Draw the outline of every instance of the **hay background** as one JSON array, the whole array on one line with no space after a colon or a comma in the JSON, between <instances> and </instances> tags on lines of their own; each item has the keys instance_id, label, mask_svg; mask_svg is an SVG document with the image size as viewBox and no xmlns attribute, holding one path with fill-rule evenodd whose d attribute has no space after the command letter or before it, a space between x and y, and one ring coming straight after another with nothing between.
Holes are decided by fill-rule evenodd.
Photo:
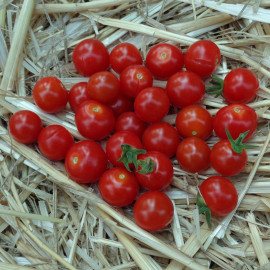
<instances>
[{"instance_id":1,"label":"hay background","mask_svg":"<svg viewBox=\"0 0 270 270\"><path fill-rule=\"evenodd\" d=\"M270 0L233 1L198 1L115 0L77 1L35 1L2 1L0 3L0 111L1 115L0 140L0 269L168 269L269 269L270 236L270 177L269 134L270 104L269 73L270 63ZM167 192L175 204L175 216L171 225L161 232L150 234L137 227L133 222L131 207L121 210L112 208L98 198L96 186L82 187L67 179L62 163L53 163L41 157L36 146L29 147L19 144L12 140L6 128L11 113L23 108L33 110L41 116L45 125L55 123L62 124L70 130L76 139L81 139L74 125L74 114L68 110L56 115L43 114L33 103L31 93L35 82L43 76L58 76L68 89L78 81L88 81L77 74L71 61L72 50L77 43L86 38L98 38L110 49L117 44L124 41L133 43L140 49L144 58L150 45L163 41L179 45L183 51L195 40L203 38L214 40L220 47L223 57L216 74L224 76L235 67L247 67L254 71L260 80L260 90L255 101L250 104L257 112L259 119L259 128L251 141L257 148L248 150L248 162L245 172L231 179L237 186L239 193L239 204L235 212L224 219L214 219L215 229L210 231L206 226L204 216L198 216L194 199L199 182L216 172L210 169L202 174L189 174L181 170L174 159L175 175L173 183ZM206 95L203 103L214 116L218 108L225 105L221 97L216 98ZM172 114L164 119L172 124L176 116ZM210 147L218 140L213 136L208 141ZM164 86L164 82L155 81L155 85Z\"/></svg>"}]
</instances>

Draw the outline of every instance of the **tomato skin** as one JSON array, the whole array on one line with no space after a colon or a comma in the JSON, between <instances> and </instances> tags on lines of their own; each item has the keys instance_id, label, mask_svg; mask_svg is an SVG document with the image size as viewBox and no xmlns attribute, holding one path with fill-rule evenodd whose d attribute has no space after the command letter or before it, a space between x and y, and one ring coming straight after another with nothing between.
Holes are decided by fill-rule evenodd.
<instances>
[{"instance_id":1,"label":"tomato skin","mask_svg":"<svg viewBox=\"0 0 270 270\"><path fill-rule=\"evenodd\" d=\"M113 131L115 124L115 117L111 109L106 105L99 102L93 100L89 100L80 105L75 113L75 121L77 128L81 135L88 139L96 140L100 140L106 137Z\"/></svg>"},{"instance_id":2,"label":"tomato skin","mask_svg":"<svg viewBox=\"0 0 270 270\"><path fill-rule=\"evenodd\" d=\"M174 156L180 139L177 131L173 126L168 123L164 122L155 122L157 123L153 123L146 128L143 134L142 139L143 144L144 148L148 151L158 151L163 153L169 157L170 158Z\"/></svg>"},{"instance_id":3,"label":"tomato skin","mask_svg":"<svg viewBox=\"0 0 270 270\"><path fill-rule=\"evenodd\" d=\"M231 181L224 177L218 176L211 176L203 181L199 188L202 196L206 204L211 211L212 215L217 216L225 216L234 210L237 204L238 200L238 195L237 191L235 187Z\"/></svg>"},{"instance_id":4,"label":"tomato skin","mask_svg":"<svg viewBox=\"0 0 270 270\"><path fill-rule=\"evenodd\" d=\"M253 72L247 69L243 68L236 68L238 69L234 69L227 74L224 80L224 81L223 95L227 103L241 103L245 104L251 102L255 98L259 88L259 82L257 78Z\"/></svg>"},{"instance_id":5,"label":"tomato skin","mask_svg":"<svg viewBox=\"0 0 270 270\"><path fill-rule=\"evenodd\" d=\"M196 74L192 72L188 71L180 71L171 76L167 82L166 87L166 91L170 100L171 104L177 107L184 107L195 104L200 102L204 96L205 92L205 86L203 80Z\"/></svg>"},{"instance_id":6,"label":"tomato skin","mask_svg":"<svg viewBox=\"0 0 270 270\"><path fill-rule=\"evenodd\" d=\"M73 137L67 129L60 125L50 125L46 127L40 132L38 139L38 146L42 154L46 157L51 160L56 161L64 160L65 157L67 152L72 145L73 145L74 141Z\"/></svg>"},{"instance_id":7,"label":"tomato skin","mask_svg":"<svg viewBox=\"0 0 270 270\"><path fill-rule=\"evenodd\" d=\"M118 97L120 93L120 84L119 80L113 73L106 71L102 71L96 73L91 76L88 82L87 86L87 90L89 95L91 99L98 101L102 103L107 104L114 102Z\"/></svg>"},{"instance_id":8,"label":"tomato skin","mask_svg":"<svg viewBox=\"0 0 270 270\"><path fill-rule=\"evenodd\" d=\"M227 139L227 135L225 129L226 127L234 140L238 138L240 134L245 132L249 130L249 132L243 141L247 141L254 133L257 127L257 117L256 113L254 109L244 104L230 104L220 109L216 114L213 121L213 126L215 134L221 139Z\"/></svg>"},{"instance_id":9,"label":"tomato skin","mask_svg":"<svg viewBox=\"0 0 270 270\"><path fill-rule=\"evenodd\" d=\"M141 54L137 48L133 44L129 43L125 42L127 43L121 43L115 46L112 50L110 54L110 63L113 70L119 74L127 67L131 65L142 65L143 61Z\"/></svg>"},{"instance_id":10,"label":"tomato skin","mask_svg":"<svg viewBox=\"0 0 270 270\"><path fill-rule=\"evenodd\" d=\"M88 77L97 72L104 71L108 69L110 64L109 58L109 54L108 50L104 44L100 41L96 39L85 39L76 45L73 52L72 60L78 73L85 77Z\"/></svg>"},{"instance_id":11,"label":"tomato skin","mask_svg":"<svg viewBox=\"0 0 270 270\"><path fill-rule=\"evenodd\" d=\"M213 167L218 173L224 176L233 176L238 174L245 168L247 161L247 154L245 149L243 149L241 154L234 152L231 146L231 144L229 140L221 140L214 145L211 151L210 160Z\"/></svg>"},{"instance_id":12,"label":"tomato skin","mask_svg":"<svg viewBox=\"0 0 270 270\"><path fill-rule=\"evenodd\" d=\"M80 82L73 85L69 92L69 102L71 109L75 112L79 106L80 105L85 101L88 100L90 100L90 97L87 90L87 82Z\"/></svg>"},{"instance_id":13,"label":"tomato skin","mask_svg":"<svg viewBox=\"0 0 270 270\"><path fill-rule=\"evenodd\" d=\"M200 40L198 41L193 43L186 51L184 61L186 69L195 73L204 78L209 76L213 74L219 64L221 60L221 56L220 51L217 45L213 42L209 40Z\"/></svg>"},{"instance_id":14,"label":"tomato skin","mask_svg":"<svg viewBox=\"0 0 270 270\"><path fill-rule=\"evenodd\" d=\"M22 110L15 113L10 117L8 125L9 125L9 130L13 138L17 141L24 144L30 144L36 142L41 131L43 126L40 117L35 113L31 111L27 110Z\"/></svg>"},{"instance_id":15,"label":"tomato skin","mask_svg":"<svg viewBox=\"0 0 270 270\"><path fill-rule=\"evenodd\" d=\"M150 123L152 122L156 122L162 120L167 114L169 110L170 106L170 102L168 97L166 93L163 88L157 87L150 87L144 89L139 93L135 99L134 104L134 110L136 114L142 121Z\"/></svg>"},{"instance_id":16,"label":"tomato skin","mask_svg":"<svg viewBox=\"0 0 270 270\"><path fill-rule=\"evenodd\" d=\"M120 75L120 84L122 93L128 96L135 98L141 90L145 89L143 88L151 87L153 83L153 77L149 69L142 65L131 65L124 69Z\"/></svg>"},{"instance_id":17,"label":"tomato skin","mask_svg":"<svg viewBox=\"0 0 270 270\"><path fill-rule=\"evenodd\" d=\"M164 193L159 191L149 191L142 194L137 200L134 205L133 212L135 221L137 225L144 229L148 231L156 231L164 229L165 227L169 225L173 217L174 209L172 202L168 196Z\"/></svg>"},{"instance_id":18,"label":"tomato skin","mask_svg":"<svg viewBox=\"0 0 270 270\"><path fill-rule=\"evenodd\" d=\"M138 160L144 160L144 161L149 158L155 163L155 169L151 172L147 173L143 173L143 174L137 171L135 171L135 175L137 179L142 187L148 190L162 190L169 186L172 180L173 176L173 166L169 158L164 154L160 152L154 151L149 151L145 154L142 154L138 155ZM139 168L140 170L140 165Z\"/></svg>"},{"instance_id":19,"label":"tomato skin","mask_svg":"<svg viewBox=\"0 0 270 270\"><path fill-rule=\"evenodd\" d=\"M134 112L124 112L126 113L122 113L117 119L115 125L115 132L122 131L128 131L132 132L138 136L140 139L146 127L146 123L139 118Z\"/></svg>"},{"instance_id":20,"label":"tomato skin","mask_svg":"<svg viewBox=\"0 0 270 270\"><path fill-rule=\"evenodd\" d=\"M210 155L211 151L210 148L205 141L197 137L189 137L181 141L178 146L176 152L176 156L179 163L182 168L186 171L193 173L197 173L205 170L209 168L210 164Z\"/></svg>"},{"instance_id":21,"label":"tomato skin","mask_svg":"<svg viewBox=\"0 0 270 270\"><path fill-rule=\"evenodd\" d=\"M134 101L133 98L129 97L125 95L120 92L120 93L116 100L108 105L112 110L115 116L116 117L117 117L122 114L122 113L127 112L133 111L133 105Z\"/></svg>"},{"instance_id":22,"label":"tomato skin","mask_svg":"<svg viewBox=\"0 0 270 270\"><path fill-rule=\"evenodd\" d=\"M183 68L184 62L184 57L182 51L178 47L171 44L165 43L160 43L155 45L149 50L149 51L146 56L146 65L149 69L155 78L162 80L166 80L167 79L175 73L179 71Z\"/></svg>"},{"instance_id":23,"label":"tomato skin","mask_svg":"<svg viewBox=\"0 0 270 270\"><path fill-rule=\"evenodd\" d=\"M106 202L113 206L122 207L126 206L132 203L136 198L139 191L139 185L137 180L133 174L124 168L120 167L114 167L105 171L102 175L99 181L99 190L102 197Z\"/></svg>"},{"instance_id":24,"label":"tomato skin","mask_svg":"<svg viewBox=\"0 0 270 270\"><path fill-rule=\"evenodd\" d=\"M213 121L212 117L208 111L204 108L198 105L191 105L184 108L178 112L175 123L177 129L180 136L185 138L193 136L198 137L204 140L205 140L212 134L213 130Z\"/></svg>"},{"instance_id":25,"label":"tomato skin","mask_svg":"<svg viewBox=\"0 0 270 270\"><path fill-rule=\"evenodd\" d=\"M64 109L68 101L68 92L65 87L59 79L55 77L45 77L41 79L35 84L35 85L33 89L33 97L36 104L40 109L48 113L55 113L60 111Z\"/></svg>"},{"instance_id":26,"label":"tomato skin","mask_svg":"<svg viewBox=\"0 0 270 270\"><path fill-rule=\"evenodd\" d=\"M96 142L89 140L84 140L76 143L71 146L68 151L65 160L65 167L68 174L70 178L78 183L83 184L91 183L96 182L107 168L108 161L105 153L101 146Z\"/></svg>"}]
</instances>

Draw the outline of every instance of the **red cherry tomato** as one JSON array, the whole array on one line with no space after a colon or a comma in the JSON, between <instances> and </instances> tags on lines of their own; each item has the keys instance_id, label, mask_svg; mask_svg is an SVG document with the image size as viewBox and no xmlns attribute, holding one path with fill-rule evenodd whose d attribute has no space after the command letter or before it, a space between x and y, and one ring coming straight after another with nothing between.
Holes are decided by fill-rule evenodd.
<instances>
[{"instance_id":1,"label":"red cherry tomato","mask_svg":"<svg viewBox=\"0 0 270 270\"><path fill-rule=\"evenodd\" d=\"M231 181L224 177L218 176L212 176L203 181L199 188L202 196L206 204L211 211L212 215L217 216L225 216L234 210L237 204L238 200L238 195L237 191L235 187Z\"/></svg>"},{"instance_id":2,"label":"red cherry tomato","mask_svg":"<svg viewBox=\"0 0 270 270\"><path fill-rule=\"evenodd\" d=\"M174 209L173 205L169 197L165 193L158 191L148 191L141 195L137 200L134 205L133 212L135 221L137 225L144 229L148 231L156 231L164 229L165 227L169 225L173 217Z\"/></svg>"},{"instance_id":3,"label":"red cherry tomato","mask_svg":"<svg viewBox=\"0 0 270 270\"><path fill-rule=\"evenodd\" d=\"M177 146L178 146L179 140L179 135L177 131L173 126L168 123L164 122L157 122L148 126L145 130L143 134L142 140L144 147L147 151L158 151L163 153L169 157L171 157L175 155Z\"/></svg>"},{"instance_id":4,"label":"red cherry tomato","mask_svg":"<svg viewBox=\"0 0 270 270\"><path fill-rule=\"evenodd\" d=\"M126 206L132 203L136 198L139 191L139 185L137 180L133 174L124 168L120 167L114 167L105 171L102 175L99 181L99 190L102 197L106 202L113 206L122 207Z\"/></svg>"},{"instance_id":5,"label":"red cherry tomato","mask_svg":"<svg viewBox=\"0 0 270 270\"><path fill-rule=\"evenodd\" d=\"M143 62L141 54L139 51L133 44L129 43L120 43L113 48L110 54L110 63L113 70L119 74L127 67L131 65L142 65Z\"/></svg>"},{"instance_id":6,"label":"red cherry tomato","mask_svg":"<svg viewBox=\"0 0 270 270\"><path fill-rule=\"evenodd\" d=\"M220 62L221 58L220 50L219 49L217 45L213 42L209 40L199 40L191 45L186 51L184 61L186 69L195 73L202 77L208 77L212 74L213 74Z\"/></svg>"},{"instance_id":7,"label":"red cherry tomato","mask_svg":"<svg viewBox=\"0 0 270 270\"><path fill-rule=\"evenodd\" d=\"M120 94L117 99L113 102L107 105L111 108L115 115L115 117L117 117L122 114L122 113L127 112L133 111L133 105L134 101L133 98L127 96L121 93Z\"/></svg>"},{"instance_id":8,"label":"red cherry tomato","mask_svg":"<svg viewBox=\"0 0 270 270\"><path fill-rule=\"evenodd\" d=\"M180 143L177 148L176 152L176 156L178 161L180 165L184 170L189 172L194 173L200 172L207 169L210 165L210 153L211 151L209 147L205 141L197 137L189 137L180 142Z\"/></svg>"},{"instance_id":9,"label":"red cherry tomato","mask_svg":"<svg viewBox=\"0 0 270 270\"><path fill-rule=\"evenodd\" d=\"M101 71L103 72L98 72L92 75L89 80L87 87L87 90L90 97L92 99L100 102L106 104L114 102L118 97L120 93L120 84L119 80L113 73L106 71Z\"/></svg>"},{"instance_id":10,"label":"red cherry tomato","mask_svg":"<svg viewBox=\"0 0 270 270\"><path fill-rule=\"evenodd\" d=\"M180 71L171 76L167 82L166 87L166 91L170 100L171 104L177 107L185 107L190 105L195 104L200 102L204 96L205 92L205 86L203 80L196 74L192 72L188 71Z\"/></svg>"},{"instance_id":11,"label":"red cherry tomato","mask_svg":"<svg viewBox=\"0 0 270 270\"><path fill-rule=\"evenodd\" d=\"M198 137L205 140L212 134L213 128L213 121L212 117L208 111L204 108L198 105L191 105L189 106L184 108L178 112L175 123L177 129L181 137L188 137L193 136Z\"/></svg>"},{"instance_id":12,"label":"red cherry tomato","mask_svg":"<svg viewBox=\"0 0 270 270\"><path fill-rule=\"evenodd\" d=\"M244 104L232 104L224 107L220 109L217 113L214 118L213 125L215 134L221 139L227 139L225 128L227 128L229 132L234 140L239 137L240 134L249 131L249 132L245 138L244 141L248 140L254 133L257 127L257 117L256 113L254 109Z\"/></svg>"},{"instance_id":13,"label":"red cherry tomato","mask_svg":"<svg viewBox=\"0 0 270 270\"><path fill-rule=\"evenodd\" d=\"M101 146L96 142L89 140L83 140L85 141L80 141L72 145L68 151L65 160L65 167L68 174L70 178L78 183L86 183L84 184L96 182L101 176L106 169L108 161L105 153Z\"/></svg>"},{"instance_id":14,"label":"red cherry tomato","mask_svg":"<svg viewBox=\"0 0 270 270\"><path fill-rule=\"evenodd\" d=\"M73 137L67 129L60 125L50 125L46 127L40 132L38 139L38 146L42 154L46 157L51 160L57 161L65 159L66 154L70 147L73 145L74 141Z\"/></svg>"},{"instance_id":15,"label":"red cherry tomato","mask_svg":"<svg viewBox=\"0 0 270 270\"><path fill-rule=\"evenodd\" d=\"M259 82L257 78L253 72L247 69L243 68L236 68L238 69L234 69L228 73L224 80L223 95L227 103L247 103L251 102L255 98L259 88Z\"/></svg>"},{"instance_id":16,"label":"red cherry tomato","mask_svg":"<svg viewBox=\"0 0 270 270\"><path fill-rule=\"evenodd\" d=\"M36 104L39 108L48 113L55 113L60 111L64 109L68 101L68 92L65 87L60 80L54 77L45 77L41 79L35 84L35 85L33 89L33 97Z\"/></svg>"},{"instance_id":17,"label":"red cherry tomato","mask_svg":"<svg viewBox=\"0 0 270 270\"><path fill-rule=\"evenodd\" d=\"M153 171L145 173L140 173L140 169L143 167L139 165L139 170L135 171L135 175L141 186L146 189L151 190L162 190L169 186L172 180L173 176L173 166L169 158L164 154L160 152L154 151L149 151L145 154L142 154L138 155L138 159L140 163L141 162L147 163L147 160L151 160L152 165L150 166L154 166L154 167Z\"/></svg>"},{"instance_id":18,"label":"red cherry tomato","mask_svg":"<svg viewBox=\"0 0 270 270\"><path fill-rule=\"evenodd\" d=\"M39 116L35 113L31 111L27 110L22 110L13 114L10 118L9 123L8 122L10 132L13 138L17 141L24 144L30 144L36 142L40 133L42 129L42 122Z\"/></svg>"},{"instance_id":19,"label":"red cherry tomato","mask_svg":"<svg viewBox=\"0 0 270 270\"><path fill-rule=\"evenodd\" d=\"M144 89L139 93L135 99L134 104L134 110L136 114L142 121L147 122L156 122L161 120L166 116L169 111L170 103L169 99L166 93L163 88L157 87L150 87Z\"/></svg>"},{"instance_id":20,"label":"red cherry tomato","mask_svg":"<svg viewBox=\"0 0 270 270\"><path fill-rule=\"evenodd\" d=\"M115 132L124 131L128 131L132 132L138 136L140 139L146 127L146 123L141 120L134 112L124 112L126 113L122 113L117 119L115 125Z\"/></svg>"},{"instance_id":21,"label":"red cherry tomato","mask_svg":"<svg viewBox=\"0 0 270 270\"><path fill-rule=\"evenodd\" d=\"M140 65L131 65L124 69L120 75L120 81L121 89L122 93L128 96L132 97L136 97L139 92L145 88L150 87L152 86L153 82L153 77L149 69L144 66Z\"/></svg>"},{"instance_id":22,"label":"red cherry tomato","mask_svg":"<svg viewBox=\"0 0 270 270\"><path fill-rule=\"evenodd\" d=\"M96 140L100 140L106 137L113 131L115 124L115 117L111 109L107 106L99 102L93 100L89 100L80 105L75 113L75 122L79 132L83 136L88 139Z\"/></svg>"},{"instance_id":23,"label":"red cherry tomato","mask_svg":"<svg viewBox=\"0 0 270 270\"><path fill-rule=\"evenodd\" d=\"M85 101L90 99L90 97L87 90L87 82L79 82L72 86L72 87L69 92L69 102L70 106L73 111L76 111L79 106L80 105Z\"/></svg>"},{"instance_id":24,"label":"red cherry tomato","mask_svg":"<svg viewBox=\"0 0 270 270\"><path fill-rule=\"evenodd\" d=\"M175 73L179 71L183 68L184 62L184 57L182 51L177 47L173 45L166 43L161 43L154 45L149 51L146 56L146 65L149 69L155 78L162 80L166 80L167 79Z\"/></svg>"},{"instance_id":25,"label":"red cherry tomato","mask_svg":"<svg viewBox=\"0 0 270 270\"><path fill-rule=\"evenodd\" d=\"M72 59L76 69L78 73L85 77L88 77L97 72L104 71L108 69L110 64L109 57L109 53L105 45L101 41L94 39L85 39L76 45L73 52Z\"/></svg>"}]
</instances>

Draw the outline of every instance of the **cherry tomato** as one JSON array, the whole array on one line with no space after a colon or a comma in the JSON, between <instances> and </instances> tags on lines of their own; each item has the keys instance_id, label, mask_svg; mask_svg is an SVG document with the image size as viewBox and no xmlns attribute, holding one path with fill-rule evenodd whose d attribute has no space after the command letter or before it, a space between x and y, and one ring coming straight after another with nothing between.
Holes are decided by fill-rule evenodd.
<instances>
[{"instance_id":1,"label":"cherry tomato","mask_svg":"<svg viewBox=\"0 0 270 270\"><path fill-rule=\"evenodd\" d=\"M105 171L102 175L99 181L99 190L102 197L106 202L113 206L122 207L126 206L132 203L136 198L139 191L139 185L137 180L135 176L124 168L120 167L114 167Z\"/></svg>"},{"instance_id":2,"label":"cherry tomato","mask_svg":"<svg viewBox=\"0 0 270 270\"><path fill-rule=\"evenodd\" d=\"M235 187L231 181L224 177L218 176L211 176L202 182L199 188L201 194L206 204L211 211L212 215L217 216L225 216L234 210L237 204L238 200L238 195L237 191Z\"/></svg>"},{"instance_id":3,"label":"cherry tomato","mask_svg":"<svg viewBox=\"0 0 270 270\"><path fill-rule=\"evenodd\" d=\"M192 72L188 71L180 71L171 76L167 82L166 87L166 91L170 100L171 104L177 107L185 107L190 105L195 104L200 102L204 96L205 92L205 86L203 80L196 74Z\"/></svg>"},{"instance_id":4,"label":"cherry tomato","mask_svg":"<svg viewBox=\"0 0 270 270\"><path fill-rule=\"evenodd\" d=\"M186 171L193 173L197 173L207 169L210 165L210 152L211 152L210 148L205 141L197 137L189 137L181 141L178 146L176 152L176 156L179 163L182 168Z\"/></svg>"},{"instance_id":5,"label":"cherry tomato","mask_svg":"<svg viewBox=\"0 0 270 270\"><path fill-rule=\"evenodd\" d=\"M125 42L127 43L121 43L115 46L112 50L110 54L110 63L113 70L119 74L127 67L131 65L142 65L143 62L141 54L137 48L133 45L133 44Z\"/></svg>"},{"instance_id":6,"label":"cherry tomato","mask_svg":"<svg viewBox=\"0 0 270 270\"><path fill-rule=\"evenodd\" d=\"M120 81L121 89L122 93L128 96L132 97L136 97L139 92L145 88L150 87L152 86L153 82L153 77L149 69L144 66L140 65L131 65L124 69L120 75Z\"/></svg>"},{"instance_id":7,"label":"cherry tomato","mask_svg":"<svg viewBox=\"0 0 270 270\"><path fill-rule=\"evenodd\" d=\"M88 77L97 72L104 71L108 69L110 64L109 53L105 45L100 41L96 39L85 39L76 45L73 52L72 59L76 69L78 73L85 77Z\"/></svg>"},{"instance_id":8,"label":"cherry tomato","mask_svg":"<svg viewBox=\"0 0 270 270\"><path fill-rule=\"evenodd\" d=\"M145 154L138 155L139 165L139 170L135 170L135 175L141 186L146 189L151 190L162 190L169 186L172 180L173 176L173 166L168 156L160 152L154 151L149 151ZM140 172L140 168L141 170L150 159L151 161L151 169L154 165L153 171L147 172Z\"/></svg>"},{"instance_id":9,"label":"cherry tomato","mask_svg":"<svg viewBox=\"0 0 270 270\"><path fill-rule=\"evenodd\" d=\"M132 132L138 136L140 139L146 127L146 123L141 120L134 112L124 112L126 113L122 113L117 119L115 125L115 132L122 131L128 131Z\"/></svg>"},{"instance_id":10,"label":"cherry tomato","mask_svg":"<svg viewBox=\"0 0 270 270\"><path fill-rule=\"evenodd\" d=\"M39 116L35 113L31 111L27 110L22 110L15 113L10 117L8 125L9 125L9 130L13 138L17 141L24 144L30 144L36 142L40 133L42 129L42 122Z\"/></svg>"},{"instance_id":11,"label":"cherry tomato","mask_svg":"<svg viewBox=\"0 0 270 270\"><path fill-rule=\"evenodd\" d=\"M142 121L147 122L156 122L161 120L166 116L169 111L170 106L170 102L168 97L166 93L163 88L157 87L151 87L143 89L140 93L139 93L135 99L134 104L134 110L136 114Z\"/></svg>"},{"instance_id":12,"label":"cherry tomato","mask_svg":"<svg viewBox=\"0 0 270 270\"><path fill-rule=\"evenodd\" d=\"M65 160L65 167L68 174L70 178L78 183L92 183L97 181L101 176L106 169L108 161L105 153L101 146L96 142L89 140L84 140L76 143L71 146L68 151Z\"/></svg>"},{"instance_id":13,"label":"cherry tomato","mask_svg":"<svg viewBox=\"0 0 270 270\"><path fill-rule=\"evenodd\" d=\"M233 139L238 138L240 134L249 131L249 132L245 138L244 141L248 140L254 133L257 127L257 117L256 113L254 109L244 104L232 104L224 107L220 109L217 113L214 118L213 125L215 134L221 139L227 139L225 128L227 128Z\"/></svg>"},{"instance_id":14,"label":"cherry tomato","mask_svg":"<svg viewBox=\"0 0 270 270\"><path fill-rule=\"evenodd\" d=\"M195 42L187 49L184 60L185 66L187 70L196 73L203 78L208 77L212 74L213 74L220 62L221 58L220 50L219 49L217 45L213 42L209 40L200 40L196 42Z\"/></svg>"},{"instance_id":15,"label":"cherry tomato","mask_svg":"<svg viewBox=\"0 0 270 270\"><path fill-rule=\"evenodd\" d=\"M66 154L70 147L73 145L74 141L73 137L67 129L60 125L50 125L46 127L40 132L38 139L38 146L42 154L46 157L51 160L57 161L65 159Z\"/></svg>"},{"instance_id":16,"label":"cherry tomato","mask_svg":"<svg viewBox=\"0 0 270 270\"><path fill-rule=\"evenodd\" d=\"M243 68L236 68L238 69L234 69L228 73L224 80L223 95L227 103L247 103L251 102L255 98L259 88L259 82L257 78L253 72L247 69Z\"/></svg>"},{"instance_id":17,"label":"cherry tomato","mask_svg":"<svg viewBox=\"0 0 270 270\"><path fill-rule=\"evenodd\" d=\"M169 225L173 217L174 209L173 205L169 197L165 193L158 191L148 191L141 195L137 200L134 205L133 212L135 221L137 225L144 229L148 231L156 231L164 229L165 227Z\"/></svg>"},{"instance_id":18,"label":"cherry tomato","mask_svg":"<svg viewBox=\"0 0 270 270\"><path fill-rule=\"evenodd\" d=\"M115 101L118 97L120 93L120 84L119 80L113 73L106 71L101 71L103 72L98 72L92 75L89 80L87 87L88 95L89 93L90 98L105 104L111 103Z\"/></svg>"},{"instance_id":19,"label":"cherry tomato","mask_svg":"<svg viewBox=\"0 0 270 270\"><path fill-rule=\"evenodd\" d=\"M166 80L167 79L175 73L179 71L183 68L184 62L184 57L182 52L181 49L171 44L165 43L160 43L155 45L149 50L149 51L146 56L146 65L149 69L155 78L162 80Z\"/></svg>"},{"instance_id":20,"label":"cherry tomato","mask_svg":"<svg viewBox=\"0 0 270 270\"><path fill-rule=\"evenodd\" d=\"M213 128L213 121L212 117L208 111L204 108L198 105L191 105L189 106L184 108L179 111L176 118L175 124L178 131L181 137L188 137L193 136L198 137L204 140L205 140L212 134Z\"/></svg>"},{"instance_id":21,"label":"cherry tomato","mask_svg":"<svg viewBox=\"0 0 270 270\"><path fill-rule=\"evenodd\" d=\"M115 124L115 117L111 109L107 106L99 102L93 100L89 100L80 105L75 113L75 121L77 128L81 135L88 139L96 140L100 140L106 137L113 131Z\"/></svg>"},{"instance_id":22,"label":"cherry tomato","mask_svg":"<svg viewBox=\"0 0 270 270\"><path fill-rule=\"evenodd\" d=\"M60 80L55 77L45 77L41 79L35 84L35 85L33 89L33 97L36 104L39 108L48 113L55 113L60 111L64 109L68 101L68 92L65 87Z\"/></svg>"},{"instance_id":23,"label":"cherry tomato","mask_svg":"<svg viewBox=\"0 0 270 270\"><path fill-rule=\"evenodd\" d=\"M70 106L73 111L76 111L79 106L80 105L85 101L90 99L90 97L87 90L87 82L79 82L72 86L72 87L69 92L69 102Z\"/></svg>"},{"instance_id":24,"label":"cherry tomato","mask_svg":"<svg viewBox=\"0 0 270 270\"><path fill-rule=\"evenodd\" d=\"M179 140L179 135L177 131L173 126L168 123L164 122L157 122L148 126L145 130L142 137L142 140L144 148L148 151L158 151L163 153L169 157L171 157L175 155L177 146L178 146Z\"/></svg>"},{"instance_id":25,"label":"cherry tomato","mask_svg":"<svg viewBox=\"0 0 270 270\"><path fill-rule=\"evenodd\" d=\"M133 105L134 101L133 98L127 96L121 93L120 93L117 99L113 102L109 104L107 104L112 110L115 115L115 117L117 117L122 114L122 113L127 112L133 111Z\"/></svg>"}]
</instances>

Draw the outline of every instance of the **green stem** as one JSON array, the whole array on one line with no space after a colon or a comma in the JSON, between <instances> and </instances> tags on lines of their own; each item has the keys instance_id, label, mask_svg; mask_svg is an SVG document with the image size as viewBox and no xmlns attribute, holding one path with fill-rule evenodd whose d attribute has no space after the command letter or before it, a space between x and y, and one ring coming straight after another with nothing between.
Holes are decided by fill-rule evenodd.
<instances>
[{"instance_id":1,"label":"green stem","mask_svg":"<svg viewBox=\"0 0 270 270\"><path fill-rule=\"evenodd\" d=\"M142 169L138 170L139 173L144 174L149 173L154 171L156 165L154 161L149 157L144 160L138 160L138 164L141 168Z\"/></svg>"},{"instance_id":2,"label":"green stem","mask_svg":"<svg viewBox=\"0 0 270 270\"><path fill-rule=\"evenodd\" d=\"M206 204L202 196L198 193L196 200L198 208L199 208L199 214L205 214L206 220L209 228L213 227L212 226L211 217L211 211L207 205Z\"/></svg>"},{"instance_id":3,"label":"green stem","mask_svg":"<svg viewBox=\"0 0 270 270\"><path fill-rule=\"evenodd\" d=\"M206 87L206 92L210 94L215 95L216 97L222 94L223 92L224 84L224 80L221 78L215 75L213 75L211 76L212 80L213 81L211 81L213 85L208 87Z\"/></svg>"}]
</instances>

